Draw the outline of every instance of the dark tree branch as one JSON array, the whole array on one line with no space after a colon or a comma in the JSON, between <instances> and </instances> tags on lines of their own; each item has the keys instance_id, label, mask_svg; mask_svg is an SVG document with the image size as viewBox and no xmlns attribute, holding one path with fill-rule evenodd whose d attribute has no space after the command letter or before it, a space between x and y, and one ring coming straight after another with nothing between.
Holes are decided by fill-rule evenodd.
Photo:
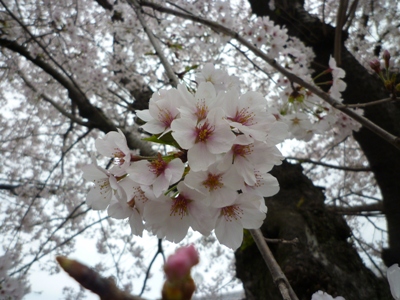
<instances>
[{"instance_id":1,"label":"dark tree branch","mask_svg":"<svg viewBox=\"0 0 400 300\"><path fill-rule=\"evenodd\" d=\"M319 161L315 161L307 158L287 157L285 158L290 160L294 160L298 161L301 165L301 163L311 163L311 164L323 166L329 168L336 169L344 171L361 172L370 172L371 170L370 168L366 167L353 167L341 166L333 165L326 163L321 162Z\"/></svg>"},{"instance_id":2,"label":"dark tree branch","mask_svg":"<svg viewBox=\"0 0 400 300\"><path fill-rule=\"evenodd\" d=\"M341 214L346 215L363 215L363 213L373 212L381 214L384 214L383 203L379 203L367 204L363 205L351 206L326 206L327 210Z\"/></svg>"}]
</instances>

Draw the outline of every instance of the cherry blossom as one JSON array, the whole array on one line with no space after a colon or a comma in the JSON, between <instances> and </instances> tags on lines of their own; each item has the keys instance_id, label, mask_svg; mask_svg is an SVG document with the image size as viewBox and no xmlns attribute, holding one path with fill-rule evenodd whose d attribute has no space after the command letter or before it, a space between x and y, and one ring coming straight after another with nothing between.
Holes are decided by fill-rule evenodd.
<instances>
[{"instance_id":1,"label":"cherry blossom","mask_svg":"<svg viewBox=\"0 0 400 300\"><path fill-rule=\"evenodd\" d=\"M218 162L208 167L208 171L189 172L184 181L190 187L195 189L205 195L205 203L214 207L220 207L227 206L233 203L237 195L237 191L243 184L242 178L235 172L225 172L218 169Z\"/></svg>"},{"instance_id":2,"label":"cherry blossom","mask_svg":"<svg viewBox=\"0 0 400 300\"><path fill-rule=\"evenodd\" d=\"M208 82L212 83L214 87L218 90L222 90L224 87L225 80L227 76L227 75L224 71L217 69L215 69L214 65L210 63L206 63L202 69L201 73L197 74L196 79L196 81L200 84L203 82Z\"/></svg>"},{"instance_id":3,"label":"cherry blossom","mask_svg":"<svg viewBox=\"0 0 400 300\"><path fill-rule=\"evenodd\" d=\"M266 172L270 171L274 165L279 165L283 159L283 157L279 151L275 146L271 146L263 142L256 141L252 142L244 135L237 136L231 149L225 154L218 167L222 170L226 170L233 167L239 175L243 178L246 184L251 185L256 184L256 176L253 169L257 166L263 165ZM269 169L266 168L267 165Z\"/></svg>"},{"instance_id":4,"label":"cherry blossom","mask_svg":"<svg viewBox=\"0 0 400 300\"><path fill-rule=\"evenodd\" d=\"M212 164L217 161L218 155L223 153L229 150L235 137L228 124L223 118L224 113L220 108L216 108L209 112L209 113L204 120L198 123L194 120L189 118L182 118L173 121L172 126L173 131L172 135L182 148L188 150L188 161L192 170L196 171L205 170Z\"/></svg>"},{"instance_id":5,"label":"cherry blossom","mask_svg":"<svg viewBox=\"0 0 400 300\"><path fill-rule=\"evenodd\" d=\"M262 224L266 216L264 211L260 211L260 201L263 201L263 198L259 196L246 194L240 194L231 205L219 209L216 217L215 234L220 243L234 250L235 250L241 245L243 238L243 229L252 229L259 228Z\"/></svg>"},{"instance_id":6,"label":"cherry blossom","mask_svg":"<svg viewBox=\"0 0 400 300\"><path fill-rule=\"evenodd\" d=\"M84 173L82 177L87 180L94 182L95 186L91 188L90 192L88 193L86 202L92 209L97 210L105 210L110 203L113 193L120 189L120 188L117 182L117 178L109 172L95 164L91 164L83 167L82 169Z\"/></svg>"},{"instance_id":7,"label":"cherry blossom","mask_svg":"<svg viewBox=\"0 0 400 300\"><path fill-rule=\"evenodd\" d=\"M329 66L332 73L333 81L332 86L329 91L330 92L332 97L339 99L341 99L341 92L343 92L346 88L346 83L341 79L345 77L345 73L344 70L338 67L337 66L335 59L331 56L329 60Z\"/></svg>"},{"instance_id":8,"label":"cherry blossom","mask_svg":"<svg viewBox=\"0 0 400 300\"><path fill-rule=\"evenodd\" d=\"M229 124L233 127L237 128L240 132L253 139L260 141L266 139L267 134L267 130L270 124L276 122L276 119L270 114L268 114L265 108L265 99L260 93L254 92L248 92L240 96L234 92L229 92L225 95L224 108Z\"/></svg>"},{"instance_id":9,"label":"cherry blossom","mask_svg":"<svg viewBox=\"0 0 400 300\"><path fill-rule=\"evenodd\" d=\"M141 189L139 184L128 178L126 178L121 182L120 186L124 188L122 192L122 197L117 197L117 201L113 201L109 206L107 211L109 216L116 219L129 219L129 224L131 228L132 234L136 235L141 236L144 229L144 226L142 216L145 202L148 200ZM125 193L125 190L129 191L129 194Z\"/></svg>"},{"instance_id":10,"label":"cherry blossom","mask_svg":"<svg viewBox=\"0 0 400 300\"><path fill-rule=\"evenodd\" d=\"M177 88L181 91L181 93L185 95L184 99L186 100L185 106L180 106L180 111L182 115L182 118L193 118L198 120L196 121L200 121L206 118L208 113L212 108L216 107L216 98L217 94L214 85L209 82L203 82L199 84L199 85L195 95L191 95L186 89L186 88L181 85Z\"/></svg>"},{"instance_id":11,"label":"cherry blossom","mask_svg":"<svg viewBox=\"0 0 400 300\"><path fill-rule=\"evenodd\" d=\"M169 185L173 184L180 180L183 173L185 167L183 163L180 159L174 159L170 161L165 161L160 155L155 159L151 160L150 162L146 160L138 161L131 164L127 171L132 179L142 185L152 186L153 191L156 197L159 197L162 193L166 191Z\"/></svg>"},{"instance_id":12,"label":"cherry blossom","mask_svg":"<svg viewBox=\"0 0 400 300\"><path fill-rule=\"evenodd\" d=\"M115 163L117 168L109 171L116 175L120 176L124 174L124 169L129 166L131 159L131 152L127 144L125 136L119 128L118 132L112 131L106 134L105 138L98 138L95 143L97 151L102 155L114 158Z\"/></svg>"},{"instance_id":13,"label":"cherry blossom","mask_svg":"<svg viewBox=\"0 0 400 300\"><path fill-rule=\"evenodd\" d=\"M161 90L157 93L154 93L149 103L149 109L141 111L137 110L136 113L139 118L147 123L141 127L145 130L150 133L155 134L168 133L171 129L170 127L173 120L177 118L179 114L179 110L178 109L183 101L180 94L177 90L173 89L171 90Z\"/></svg>"},{"instance_id":14,"label":"cherry blossom","mask_svg":"<svg viewBox=\"0 0 400 300\"><path fill-rule=\"evenodd\" d=\"M204 203L204 196L195 190L189 188L181 181L177 187L179 194L173 197L162 196L157 198L151 199L146 204L144 211L144 218L146 221L146 227L155 234L159 238L165 238L172 242L178 243L186 236L189 226L207 236L214 227L211 221L210 211Z\"/></svg>"}]
</instances>

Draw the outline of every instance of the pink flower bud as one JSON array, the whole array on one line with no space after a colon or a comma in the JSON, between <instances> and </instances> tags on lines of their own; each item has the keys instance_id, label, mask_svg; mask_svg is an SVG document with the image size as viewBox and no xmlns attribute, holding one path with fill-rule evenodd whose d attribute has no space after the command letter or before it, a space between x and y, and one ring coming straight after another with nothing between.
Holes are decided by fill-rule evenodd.
<instances>
[{"instance_id":1,"label":"pink flower bud","mask_svg":"<svg viewBox=\"0 0 400 300\"><path fill-rule=\"evenodd\" d=\"M389 52L388 50L384 50L383 54L383 58L385 62L385 66L388 70L389 66L389 62L391 57Z\"/></svg>"},{"instance_id":2,"label":"pink flower bud","mask_svg":"<svg viewBox=\"0 0 400 300\"><path fill-rule=\"evenodd\" d=\"M178 280L183 278L190 274L191 268L199 262L199 257L197 252L193 245L177 249L175 253L168 258L166 263L164 267L165 272L168 280Z\"/></svg>"},{"instance_id":3,"label":"pink flower bud","mask_svg":"<svg viewBox=\"0 0 400 300\"><path fill-rule=\"evenodd\" d=\"M371 68L372 69L378 74L382 73L381 72L380 65L380 63L378 59L373 59L369 64Z\"/></svg>"}]
</instances>

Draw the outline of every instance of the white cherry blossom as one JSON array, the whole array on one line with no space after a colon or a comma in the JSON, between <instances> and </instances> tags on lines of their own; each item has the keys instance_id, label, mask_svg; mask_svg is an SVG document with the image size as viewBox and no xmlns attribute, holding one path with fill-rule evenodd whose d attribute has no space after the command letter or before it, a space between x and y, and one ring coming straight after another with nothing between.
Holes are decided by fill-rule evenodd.
<instances>
[{"instance_id":1,"label":"white cherry blossom","mask_svg":"<svg viewBox=\"0 0 400 300\"><path fill-rule=\"evenodd\" d=\"M169 90L161 90L157 93L154 93L152 97L149 102L149 109L141 111L136 111L137 116L141 119L147 123L141 127L146 131L153 134L163 134L167 133L171 130L170 126L173 120L177 118L179 114L179 108L183 101L181 95L177 90L173 89Z\"/></svg>"},{"instance_id":2,"label":"white cherry blossom","mask_svg":"<svg viewBox=\"0 0 400 300\"><path fill-rule=\"evenodd\" d=\"M112 202L109 206L107 211L109 216L116 219L129 219L129 224L131 228L132 234L136 235L141 236L144 229L144 226L142 216L143 211L145 202L148 200L141 189L139 184L128 178L126 178L119 184L123 189L122 197L117 197L117 200ZM130 191L126 194L125 190Z\"/></svg>"},{"instance_id":3,"label":"white cherry blossom","mask_svg":"<svg viewBox=\"0 0 400 300\"><path fill-rule=\"evenodd\" d=\"M234 250L236 250L241 244L243 240L243 229L253 229L260 228L266 216L265 212L260 211L260 201L263 201L263 198L259 196L247 194L240 194L234 202L230 205L219 209L216 216L215 234L220 243Z\"/></svg>"},{"instance_id":4,"label":"white cherry blossom","mask_svg":"<svg viewBox=\"0 0 400 300\"><path fill-rule=\"evenodd\" d=\"M172 135L182 148L188 150L188 161L192 170L196 171L205 170L212 164L217 161L218 155L223 153L229 150L235 137L228 124L223 118L224 116L222 109L216 108L209 113L205 119L198 123L194 120L189 118L181 118L173 121L171 128L173 129Z\"/></svg>"},{"instance_id":5,"label":"white cherry blossom","mask_svg":"<svg viewBox=\"0 0 400 300\"><path fill-rule=\"evenodd\" d=\"M116 164L116 168L113 168L110 172L116 175L120 176L126 173L124 170L129 166L131 159L131 152L127 144L125 136L119 128L118 132L112 131L107 133L104 138L100 138L96 139L95 145L98 152L105 156L114 158Z\"/></svg>"},{"instance_id":6,"label":"white cherry blossom","mask_svg":"<svg viewBox=\"0 0 400 300\"><path fill-rule=\"evenodd\" d=\"M159 153L158 157L150 161L144 160L138 161L131 164L127 171L132 179L138 183L142 185L152 186L153 191L156 197L158 197L167 190L170 185L178 182L181 178L184 171L185 166L181 160L177 158L170 161L165 161Z\"/></svg>"},{"instance_id":7,"label":"white cherry blossom","mask_svg":"<svg viewBox=\"0 0 400 300\"><path fill-rule=\"evenodd\" d=\"M243 180L236 172L222 171L217 168L218 162L208 167L207 171L192 172L192 171L187 174L184 182L190 187L195 189L205 195L205 203L214 207L220 207L227 206L233 203L237 196L237 192L243 184Z\"/></svg>"},{"instance_id":8,"label":"white cherry blossom","mask_svg":"<svg viewBox=\"0 0 400 300\"><path fill-rule=\"evenodd\" d=\"M211 220L210 209L203 204L204 195L195 190L189 188L182 181L178 185L178 195L173 197L162 196L147 202L144 211L144 218L146 222L146 227L155 234L159 238L165 238L172 242L178 243L186 236L189 226L207 236L213 228Z\"/></svg>"},{"instance_id":9,"label":"white cherry blossom","mask_svg":"<svg viewBox=\"0 0 400 300\"><path fill-rule=\"evenodd\" d=\"M114 192L118 191L119 187L116 177L112 174L106 170L100 167L95 164L91 164L83 167L82 169L84 173L82 177L88 181L92 181L96 186L92 187L87 196L86 202L88 206L95 210L105 210L110 203L112 196Z\"/></svg>"}]
</instances>

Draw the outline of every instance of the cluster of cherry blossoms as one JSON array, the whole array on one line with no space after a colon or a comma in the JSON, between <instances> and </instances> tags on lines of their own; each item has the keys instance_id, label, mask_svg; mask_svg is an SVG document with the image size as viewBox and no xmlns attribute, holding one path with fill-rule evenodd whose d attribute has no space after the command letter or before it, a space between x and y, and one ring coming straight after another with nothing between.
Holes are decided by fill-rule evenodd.
<instances>
[{"instance_id":1,"label":"cluster of cherry blossoms","mask_svg":"<svg viewBox=\"0 0 400 300\"><path fill-rule=\"evenodd\" d=\"M19 278L11 277L7 274L14 266L15 262L15 258L9 253L0 256L0 299L7 299L18 300L23 299L24 296L30 292L30 288L24 278Z\"/></svg>"},{"instance_id":2,"label":"cluster of cherry blossoms","mask_svg":"<svg viewBox=\"0 0 400 300\"><path fill-rule=\"evenodd\" d=\"M163 154L159 153L153 157L143 157L133 154L127 145L126 139L122 132L110 132L103 138L97 139L95 144L98 152L102 155L114 158L115 165L109 170L102 169L96 162L83 168L84 178L96 183L87 196L87 204L97 210L107 209L110 217L121 219L128 218L133 235L141 235L144 229L148 230L158 237L174 242L180 242L187 234L189 227L205 235L209 235L213 229L219 242L233 249L240 247L243 237L243 228L250 229L260 228L265 218L267 210L263 199L278 193L279 185L276 179L268 173L274 165L280 165L283 158L276 145L287 137L287 127L284 123L277 121L274 115L266 109L266 100L260 93L254 92L240 93L238 79L208 64L196 78L198 86L196 91L189 90L182 83L176 89L162 90L154 94L150 100L148 110L137 111L137 116L144 121L143 130L153 135L149 141L170 145L171 151Z\"/></svg>"},{"instance_id":3,"label":"cluster of cherry blossoms","mask_svg":"<svg viewBox=\"0 0 400 300\"><path fill-rule=\"evenodd\" d=\"M291 82L282 76L278 81L278 83L282 89L279 95L279 101L276 101L274 105L277 111L277 117L289 126L290 137L307 141L311 139L314 134L324 134L329 131L332 131L336 140L339 141L352 134L352 131L358 131L361 127L361 125L340 111L330 106L320 98L305 88ZM331 87L329 91L330 95L337 100L343 101L341 93L346 89L346 83L342 80L345 76L345 71L337 66L335 59L332 56L329 61L329 68L325 73L331 73L332 77ZM300 68L294 68L292 72L306 81L312 83L313 80L308 73L302 73L304 70ZM359 114L363 114L363 109L354 109Z\"/></svg>"}]
</instances>

